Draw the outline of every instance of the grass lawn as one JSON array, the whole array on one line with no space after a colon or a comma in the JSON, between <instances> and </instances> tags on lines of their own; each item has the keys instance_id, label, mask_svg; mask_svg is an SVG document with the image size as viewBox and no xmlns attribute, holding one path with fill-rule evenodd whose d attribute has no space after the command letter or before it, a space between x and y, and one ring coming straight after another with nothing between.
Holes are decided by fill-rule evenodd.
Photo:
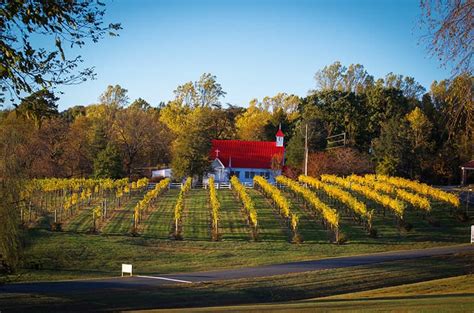
<instances>
[{"instance_id":1,"label":"grass lawn","mask_svg":"<svg viewBox=\"0 0 474 313\"><path fill-rule=\"evenodd\" d=\"M221 205L220 216L220 224L219 231L222 236L222 240L227 240L246 241L251 239L251 231L246 221L245 215L241 212L242 208L242 205L239 199L234 196L232 191L228 189L219 189L217 191L218 199Z\"/></svg>"},{"instance_id":2,"label":"grass lawn","mask_svg":"<svg viewBox=\"0 0 474 313\"><path fill-rule=\"evenodd\" d=\"M144 236L156 238L166 239L170 237L170 234L173 230L174 222L174 209L179 191L178 189L171 189L157 199L156 206L152 212L149 217L142 221L142 227Z\"/></svg>"},{"instance_id":3,"label":"grass lawn","mask_svg":"<svg viewBox=\"0 0 474 313\"><path fill-rule=\"evenodd\" d=\"M134 208L137 202L142 199L142 194L131 195L131 198L124 202L121 207L113 208L110 212L109 218L104 222L100 230L103 234L123 234L128 232L132 229L133 225L133 218Z\"/></svg>"},{"instance_id":4,"label":"grass lawn","mask_svg":"<svg viewBox=\"0 0 474 313\"><path fill-rule=\"evenodd\" d=\"M267 199L260 193L253 189L247 189L247 191L254 202L257 213L258 231L258 239L262 241L279 241L283 242L289 240L290 236L289 230L284 221L280 216L277 210L273 209L271 202Z\"/></svg>"},{"instance_id":5,"label":"grass lawn","mask_svg":"<svg viewBox=\"0 0 474 313\"><path fill-rule=\"evenodd\" d=\"M187 240L210 240L211 235L210 230L210 208L208 202L209 195L208 194L208 190L200 189L192 189L185 196L185 206L183 216L183 237Z\"/></svg>"},{"instance_id":6,"label":"grass lawn","mask_svg":"<svg viewBox=\"0 0 474 313\"><path fill-rule=\"evenodd\" d=\"M12 293L0 295L0 307L6 311L16 310L26 312L36 312L58 310L62 311L152 309L150 308L205 307L203 311L210 311L212 306L219 306L294 301L289 303L275 304L268 306L217 308L216 311L228 311L256 309L266 310L289 310L293 311L323 309L358 310L363 311L381 309L394 310L405 309L431 311L435 308L444 311L472 309L474 291L472 281L474 253L464 253L450 256L441 256L381 263L372 265L361 266L251 279L246 279L189 284L181 284L151 287L130 286L130 288L111 290L107 289L91 292L81 291L66 295L52 293L18 294ZM379 289L394 286L400 286L399 288ZM428 282L423 284L409 285L421 282ZM331 296L339 296L335 298L325 298ZM439 281L444 278L454 279Z\"/></svg>"}]
</instances>

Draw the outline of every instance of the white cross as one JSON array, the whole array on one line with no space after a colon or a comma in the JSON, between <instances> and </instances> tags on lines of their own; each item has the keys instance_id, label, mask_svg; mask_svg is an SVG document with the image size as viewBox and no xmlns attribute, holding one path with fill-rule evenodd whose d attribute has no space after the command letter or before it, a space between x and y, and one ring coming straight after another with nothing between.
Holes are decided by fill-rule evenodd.
<instances>
[{"instance_id":1,"label":"white cross","mask_svg":"<svg viewBox=\"0 0 474 313\"><path fill-rule=\"evenodd\" d=\"M218 158L220 150L218 149L215 150L216 156L216 158Z\"/></svg>"}]
</instances>

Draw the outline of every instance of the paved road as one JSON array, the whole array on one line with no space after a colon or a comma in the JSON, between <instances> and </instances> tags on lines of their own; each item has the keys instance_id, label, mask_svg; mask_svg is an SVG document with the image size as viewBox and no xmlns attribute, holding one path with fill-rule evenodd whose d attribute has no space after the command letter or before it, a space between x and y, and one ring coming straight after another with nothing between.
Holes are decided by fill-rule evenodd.
<instances>
[{"instance_id":1,"label":"paved road","mask_svg":"<svg viewBox=\"0 0 474 313\"><path fill-rule=\"evenodd\" d=\"M83 291L91 292L95 289L116 288L124 288L128 289L133 288L156 286L160 285L184 282L191 283L246 278L260 277L319 270L340 268L363 265L367 265L385 262L441 255L453 254L463 252L474 251L474 245L456 245L456 246L378 253L366 255L330 258L310 261L295 262L265 266L251 267L238 269L175 274L139 276L120 278L122 277L102 279L78 280L55 282L23 283L0 286L0 292L41 293L71 293Z\"/></svg>"}]
</instances>

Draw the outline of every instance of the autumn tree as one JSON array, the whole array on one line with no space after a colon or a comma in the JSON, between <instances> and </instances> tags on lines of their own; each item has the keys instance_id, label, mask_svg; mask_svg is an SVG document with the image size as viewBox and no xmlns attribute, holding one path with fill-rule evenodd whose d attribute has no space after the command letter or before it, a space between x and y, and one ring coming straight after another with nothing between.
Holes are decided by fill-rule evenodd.
<instances>
[{"instance_id":1,"label":"autumn tree","mask_svg":"<svg viewBox=\"0 0 474 313\"><path fill-rule=\"evenodd\" d=\"M417 107L405 116L408 122L408 138L410 145L413 162L411 164L412 171L411 176L418 179L421 177L422 171L428 170L432 154L433 145L431 137L431 133L433 125L431 122L419 107Z\"/></svg>"},{"instance_id":2,"label":"autumn tree","mask_svg":"<svg viewBox=\"0 0 474 313\"><path fill-rule=\"evenodd\" d=\"M203 74L198 81L186 83L177 87L175 91L175 99L160 110L160 120L164 122L173 132L175 138L172 145L172 163L173 175L177 178L181 178L185 176L202 175L209 169L209 150L213 136L219 135L222 124L215 120L220 116L221 109L221 99L225 94L220 84L217 82L216 77L210 74Z\"/></svg>"},{"instance_id":3,"label":"autumn tree","mask_svg":"<svg viewBox=\"0 0 474 313\"><path fill-rule=\"evenodd\" d=\"M1 221L0 234L0 273L11 273L18 267L21 256L21 245L20 236L21 232L18 226L20 225L20 215L17 209L20 204L20 191L22 190L24 180L28 178L28 165L30 156L30 138L33 134L35 129L31 121L23 121L19 119L14 112L8 111L4 111L0 116L0 200L0 217Z\"/></svg>"},{"instance_id":4,"label":"autumn tree","mask_svg":"<svg viewBox=\"0 0 474 313\"><path fill-rule=\"evenodd\" d=\"M39 128L44 120L58 115L58 113L56 101L59 100L53 93L45 89L43 89L33 93L27 97L22 100L20 105L17 107L16 112L20 115L24 117L33 121L35 125Z\"/></svg>"},{"instance_id":5,"label":"autumn tree","mask_svg":"<svg viewBox=\"0 0 474 313\"><path fill-rule=\"evenodd\" d=\"M166 128L153 113L149 113L135 107L128 108L117 111L112 128L112 138L122 150L124 157L124 165L126 173L130 176L137 165L148 166L154 166L159 163L166 163L169 157L168 153L169 139Z\"/></svg>"},{"instance_id":6,"label":"autumn tree","mask_svg":"<svg viewBox=\"0 0 474 313\"><path fill-rule=\"evenodd\" d=\"M173 176L178 179L188 176L201 176L208 171L210 166L209 151L211 147L211 138L205 134L210 133L210 128L212 124L212 116L208 113L211 108L195 108L187 117L187 122L177 135L172 146L172 162Z\"/></svg>"},{"instance_id":7,"label":"autumn tree","mask_svg":"<svg viewBox=\"0 0 474 313\"><path fill-rule=\"evenodd\" d=\"M244 140L265 140L265 128L271 116L270 112L266 108L259 104L257 99L255 99L250 102L249 107L245 111L245 112L238 116L236 120L236 124L237 132L239 139Z\"/></svg>"}]
</instances>

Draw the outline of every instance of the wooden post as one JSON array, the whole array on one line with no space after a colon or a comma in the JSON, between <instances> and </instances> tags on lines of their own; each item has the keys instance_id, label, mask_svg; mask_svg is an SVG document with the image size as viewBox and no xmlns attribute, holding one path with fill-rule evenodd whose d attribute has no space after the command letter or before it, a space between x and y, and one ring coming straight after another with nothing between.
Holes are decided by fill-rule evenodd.
<instances>
[{"instance_id":1,"label":"wooden post","mask_svg":"<svg viewBox=\"0 0 474 313\"><path fill-rule=\"evenodd\" d=\"M104 206L104 218L107 218L107 199L104 199L103 208Z\"/></svg>"}]
</instances>

